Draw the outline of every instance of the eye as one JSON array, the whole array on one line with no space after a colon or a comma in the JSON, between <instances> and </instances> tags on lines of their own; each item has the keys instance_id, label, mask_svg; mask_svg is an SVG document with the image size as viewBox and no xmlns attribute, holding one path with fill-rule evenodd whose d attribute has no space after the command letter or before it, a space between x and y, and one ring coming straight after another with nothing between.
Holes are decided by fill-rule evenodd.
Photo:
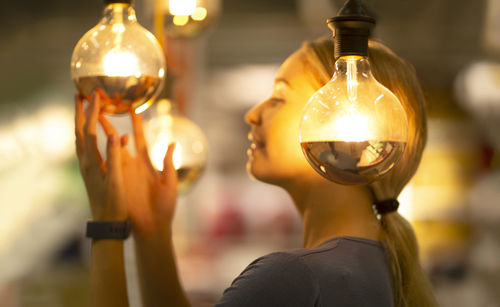
<instances>
[{"instance_id":1,"label":"eye","mask_svg":"<svg viewBox=\"0 0 500 307\"><path fill-rule=\"evenodd\" d=\"M271 97L269 100L270 104L273 106L277 106L277 105L285 103L285 100L283 98L277 97Z\"/></svg>"}]
</instances>

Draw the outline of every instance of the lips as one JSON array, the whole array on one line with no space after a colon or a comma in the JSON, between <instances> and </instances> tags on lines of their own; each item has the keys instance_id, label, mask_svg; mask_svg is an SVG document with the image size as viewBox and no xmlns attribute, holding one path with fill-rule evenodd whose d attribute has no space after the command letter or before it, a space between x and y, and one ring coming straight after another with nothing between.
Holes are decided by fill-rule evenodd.
<instances>
[{"instance_id":1,"label":"lips","mask_svg":"<svg viewBox=\"0 0 500 307\"><path fill-rule=\"evenodd\" d=\"M265 142L258 136L254 133L252 132L248 134L248 139L252 142L250 146L250 149L253 151L259 150L265 147Z\"/></svg>"}]
</instances>

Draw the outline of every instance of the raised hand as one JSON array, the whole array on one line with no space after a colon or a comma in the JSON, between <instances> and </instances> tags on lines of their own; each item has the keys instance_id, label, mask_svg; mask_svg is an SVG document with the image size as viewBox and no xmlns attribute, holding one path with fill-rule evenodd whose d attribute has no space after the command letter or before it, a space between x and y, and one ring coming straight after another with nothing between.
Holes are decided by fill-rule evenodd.
<instances>
[{"instance_id":1,"label":"raised hand","mask_svg":"<svg viewBox=\"0 0 500 307\"><path fill-rule=\"evenodd\" d=\"M129 152L123 147L121 151L121 161L124 187L126 192L128 215L132 223L134 234L145 236L157 234L158 232L169 231L174 214L177 195L177 174L172 161L173 152L175 148L175 144L170 144L164 159L164 166L163 171L159 171L154 168L149 157L143 129L142 116L135 114L132 110L131 114L136 152L136 156L131 156ZM108 137L117 134L116 130L104 114L99 114L99 121ZM122 140L122 144L127 142Z\"/></svg>"},{"instance_id":2,"label":"raised hand","mask_svg":"<svg viewBox=\"0 0 500 307\"><path fill-rule=\"evenodd\" d=\"M136 241L136 253L144 306L156 306L160 301L173 306L189 306L179 281L175 264L171 234L171 227L177 195L177 174L172 161L175 144L170 144L164 159L164 170L160 172L151 165L145 140L141 116L131 113L134 132L135 145L137 154L133 157L125 147L129 138L125 135L120 138L116 130L104 114L100 113L100 93L96 92L85 111L82 96L75 96L76 109L75 124L77 154L81 171L86 187L94 220L108 221L130 219ZM116 240L93 240L92 245L91 288L91 306L127 306L126 283L123 255L123 242ZM97 148L97 122L101 124L107 136L107 158L104 162Z\"/></svg>"},{"instance_id":3,"label":"raised hand","mask_svg":"<svg viewBox=\"0 0 500 307\"><path fill-rule=\"evenodd\" d=\"M75 95L75 121L76 149L81 173L84 180L90 204L93 219L96 220L116 221L125 220L127 216L126 198L123 180L120 140L116 132L108 134L107 141L107 162L104 162L97 148L97 125L100 107L100 94L94 93L93 98L84 112L83 99L80 95Z\"/></svg>"},{"instance_id":4,"label":"raised hand","mask_svg":"<svg viewBox=\"0 0 500 307\"><path fill-rule=\"evenodd\" d=\"M76 105L76 113L75 122L77 153L80 164L80 168L86 187L94 220L121 220L130 219L135 233L142 235L146 235L165 230L170 230L174 212L177 195L177 175L172 160L175 144L170 144L164 159L164 169L160 172L155 169L150 160L144 135L142 120L141 116L131 112L136 152L135 156L131 155L125 147L129 138L125 135L120 138L117 131L103 113L100 113L100 95L98 90L94 95L85 111L82 97L77 95L75 99ZM107 136L107 160L103 161L97 147L97 122L101 124Z\"/></svg>"}]
</instances>

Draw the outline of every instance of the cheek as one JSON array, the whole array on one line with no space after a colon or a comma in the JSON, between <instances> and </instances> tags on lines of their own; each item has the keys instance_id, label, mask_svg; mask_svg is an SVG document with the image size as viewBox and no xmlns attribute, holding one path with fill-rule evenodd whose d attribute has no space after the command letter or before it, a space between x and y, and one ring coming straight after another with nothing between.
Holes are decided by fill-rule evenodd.
<instances>
[{"instance_id":1,"label":"cheek","mask_svg":"<svg viewBox=\"0 0 500 307\"><path fill-rule=\"evenodd\" d=\"M296 115L296 112L293 112L294 117L285 115L277 117L269 129L267 152L268 159L272 162L272 167L277 170L286 171L296 173L304 168L309 166L302 152L299 141L299 132L298 134L299 121Z\"/></svg>"}]
</instances>

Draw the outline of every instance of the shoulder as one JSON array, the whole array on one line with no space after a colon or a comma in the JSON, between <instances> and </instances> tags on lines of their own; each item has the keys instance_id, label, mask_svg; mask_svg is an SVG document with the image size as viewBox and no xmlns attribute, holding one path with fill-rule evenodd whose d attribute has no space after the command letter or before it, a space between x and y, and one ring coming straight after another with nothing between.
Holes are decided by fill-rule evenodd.
<instances>
[{"instance_id":1,"label":"shoulder","mask_svg":"<svg viewBox=\"0 0 500 307\"><path fill-rule=\"evenodd\" d=\"M314 278L312 273L304 263L300 256L293 253L285 252L277 252L259 258L252 262L233 282L229 288L225 290L222 299L216 306L315 306L318 299L319 291L319 287Z\"/></svg>"},{"instance_id":2,"label":"shoulder","mask_svg":"<svg viewBox=\"0 0 500 307\"><path fill-rule=\"evenodd\" d=\"M310 249L301 248L283 252L273 253L257 259L248 266L224 293L223 298L217 306L328 306L370 306L373 301L375 306L392 306L392 290L390 270L382 244L378 242L359 238L341 237L328 240L316 248Z\"/></svg>"},{"instance_id":3,"label":"shoulder","mask_svg":"<svg viewBox=\"0 0 500 307\"><path fill-rule=\"evenodd\" d=\"M362 238L346 237L341 237L329 240L314 249L306 250L302 249L294 251L308 268L319 285L323 304L327 307L336 301L336 306L393 306L392 277L388 260L382 243Z\"/></svg>"},{"instance_id":4,"label":"shoulder","mask_svg":"<svg viewBox=\"0 0 500 307\"><path fill-rule=\"evenodd\" d=\"M312 270L316 265L320 265L324 269L324 264L329 264L329 266L337 266L340 268L344 268L349 267L350 264L357 264L365 262L379 261L386 262L385 250L382 243L367 239L351 237L339 237L328 240L316 248L310 249L299 249L288 251L291 253L301 258L304 263Z\"/></svg>"}]
</instances>

